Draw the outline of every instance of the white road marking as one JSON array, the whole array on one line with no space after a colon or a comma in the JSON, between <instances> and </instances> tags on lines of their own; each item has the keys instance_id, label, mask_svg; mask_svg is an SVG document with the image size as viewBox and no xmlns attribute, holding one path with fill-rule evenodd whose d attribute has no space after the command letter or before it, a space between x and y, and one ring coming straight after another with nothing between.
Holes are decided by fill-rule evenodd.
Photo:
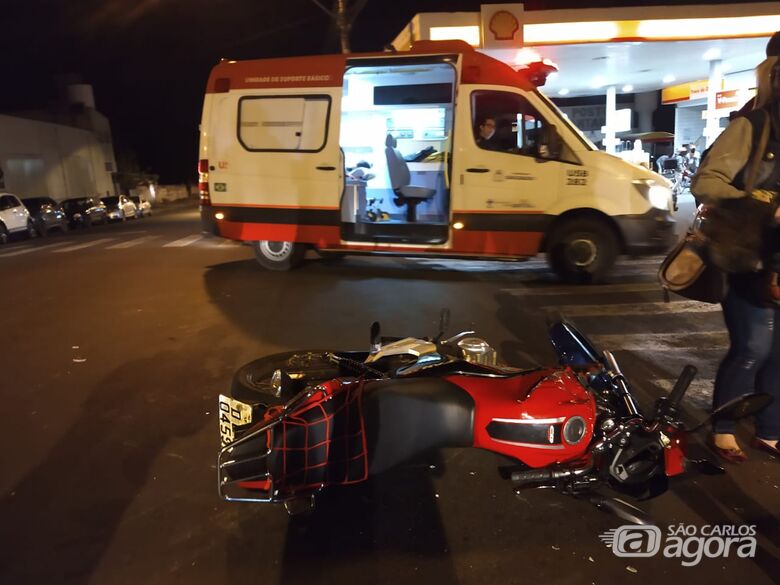
<instances>
[{"instance_id":1,"label":"white road marking","mask_svg":"<svg viewBox=\"0 0 780 585\"><path fill-rule=\"evenodd\" d=\"M716 331L703 331L687 333L654 333L593 335L589 336L597 347L601 347L619 351L654 352L674 352L696 350L721 349L729 347L729 337L726 330L718 330Z\"/></svg>"},{"instance_id":2,"label":"white road marking","mask_svg":"<svg viewBox=\"0 0 780 585\"><path fill-rule=\"evenodd\" d=\"M9 257L21 255L45 249L49 249L65 245L65 244L69 242L59 242L50 244L35 246L29 246L22 248L9 252L0 254L0 257Z\"/></svg>"},{"instance_id":3,"label":"white road marking","mask_svg":"<svg viewBox=\"0 0 780 585\"><path fill-rule=\"evenodd\" d=\"M676 301L671 303L659 302L629 303L585 305L570 305L548 306L548 310L554 310L565 316L577 317L616 316L633 315L659 315L689 313L708 313L721 312L720 304L711 304L692 301Z\"/></svg>"},{"instance_id":4,"label":"white road marking","mask_svg":"<svg viewBox=\"0 0 780 585\"><path fill-rule=\"evenodd\" d=\"M153 236L145 236L137 238L116 244L106 247L106 249L123 249L130 248L159 237L159 236L151 235Z\"/></svg>"},{"instance_id":5,"label":"white road marking","mask_svg":"<svg viewBox=\"0 0 780 585\"><path fill-rule=\"evenodd\" d=\"M654 266L659 267L665 258L665 256L652 256L650 257L643 257L619 259L616 263L617 266L633 266L637 265Z\"/></svg>"},{"instance_id":6,"label":"white road marking","mask_svg":"<svg viewBox=\"0 0 780 585\"><path fill-rule=\"evenodd\" d=\"M662 289L658 283L652 282L645 283L634 283L603 285L593 285L585 287L579 286L564 286L534 287L502 289L502 291L514 296L519 296L578 295L594 295L610 293L648 292L657 291L661 293Z\"/></svg>"},{"instance_id":7,"label":"white road marking","mask_svg":"<svg viewBox=\"0 0 780 585\"><path fill-rule=\"evenodd\" d=\"M100 238L102 239L95 240L56 250L53 250L53 253L66 253L79 250L86 248L91 247L108 242L112 241L116 238Z\"/></svg>"},{"instance_id":8,"label":"white road marking","mask_svg":"<svg viewBox=\"0 0 780 585\"><path fill-rule=\"evenodd\" d=\"M694 379L691 383L682 401L683 405L690 404L708 411L711 407L715 379L700 378L702 379ZM668 393L672 390L677 380L675 379L654 379L648 381Z\"/></svg>"},{"instance_id":9,"label":"white road marking","mask_svg":"<svg viewBox=\"0 0 780 585\"><path fill-rule=\"evenodd\" d=\"M202 239L204 235L196 234L167 243L162 247L184 247L189 245Z\"/></svg>"}]
</instances>

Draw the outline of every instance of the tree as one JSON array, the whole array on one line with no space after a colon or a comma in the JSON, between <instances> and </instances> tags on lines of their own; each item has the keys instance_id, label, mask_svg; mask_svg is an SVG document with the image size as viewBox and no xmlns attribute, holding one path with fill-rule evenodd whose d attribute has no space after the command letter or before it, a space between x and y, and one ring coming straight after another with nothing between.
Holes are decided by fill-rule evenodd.
<instances>
[{"instance_id":1,"label":"tree","mask_svg":"<svg viewBox=\"0 0 780 585\"><path fill-rule=\"evenodd\" d=\"M334 9L329 9L318 0L312 0L312 2L329 15L333 20L339 32L341 49L342 53L350 53L349 38L352 25L361 11L365 6L368 0L334 0Z\"/></svg>"}]
</instances>

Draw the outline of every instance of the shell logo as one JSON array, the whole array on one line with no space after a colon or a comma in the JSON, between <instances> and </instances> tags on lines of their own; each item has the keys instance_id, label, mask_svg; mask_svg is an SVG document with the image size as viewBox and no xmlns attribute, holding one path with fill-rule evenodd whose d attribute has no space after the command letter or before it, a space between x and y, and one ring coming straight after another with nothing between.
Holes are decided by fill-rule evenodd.
<instances>
[{"instance_id":1,"label":"shell logo","mask_svg":"<svg viewBox=\"0 0 780 585\"><path fill-rule=\"evenodd\" d=\"M502 41L510 41L514 39L514 35L518 30L520 26L518 19L512 13L505 10L501 10L494 13L489 22L489 30L493 33L495 40Z\"/></svg>"}]
</instances>

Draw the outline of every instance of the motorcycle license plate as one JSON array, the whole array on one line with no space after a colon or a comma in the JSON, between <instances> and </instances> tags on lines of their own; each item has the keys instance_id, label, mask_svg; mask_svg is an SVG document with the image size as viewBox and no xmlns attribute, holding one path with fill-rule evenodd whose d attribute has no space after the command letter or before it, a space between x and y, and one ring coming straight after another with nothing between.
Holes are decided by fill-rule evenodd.
<instances>
[{"instance_id":1,"label":"motorcycle license plate","mask_svg":"<svg viewBox=\"0 0 780 585\"><path fill-rule=\"evenodd\" d=\"M235 440L235 428L252 423L252 409L251 405L247 404L223 395L219 395L219 426L221 442L223 447L231 443Z\"/></svg>"}]
</instances>

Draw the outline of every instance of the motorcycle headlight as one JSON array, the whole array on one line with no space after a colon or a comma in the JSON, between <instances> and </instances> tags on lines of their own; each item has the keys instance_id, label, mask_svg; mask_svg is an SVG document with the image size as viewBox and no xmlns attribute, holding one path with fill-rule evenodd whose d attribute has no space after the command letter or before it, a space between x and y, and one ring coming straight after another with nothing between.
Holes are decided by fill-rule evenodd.
<instances>
[{"instance_id":1,"label":"motorcycle headlight","mask_svg":"<svg viewBox=\"0 0 780 585\"><path fill-rule=\"evenodd\" d=\"M671 196L671 190L667 185L661 184L651 179L644 179L640 180L635 180L633 183L643 197L654 207L658 209L665 210L669 209L669 203Z\"/></svg>"}]
</instances>

